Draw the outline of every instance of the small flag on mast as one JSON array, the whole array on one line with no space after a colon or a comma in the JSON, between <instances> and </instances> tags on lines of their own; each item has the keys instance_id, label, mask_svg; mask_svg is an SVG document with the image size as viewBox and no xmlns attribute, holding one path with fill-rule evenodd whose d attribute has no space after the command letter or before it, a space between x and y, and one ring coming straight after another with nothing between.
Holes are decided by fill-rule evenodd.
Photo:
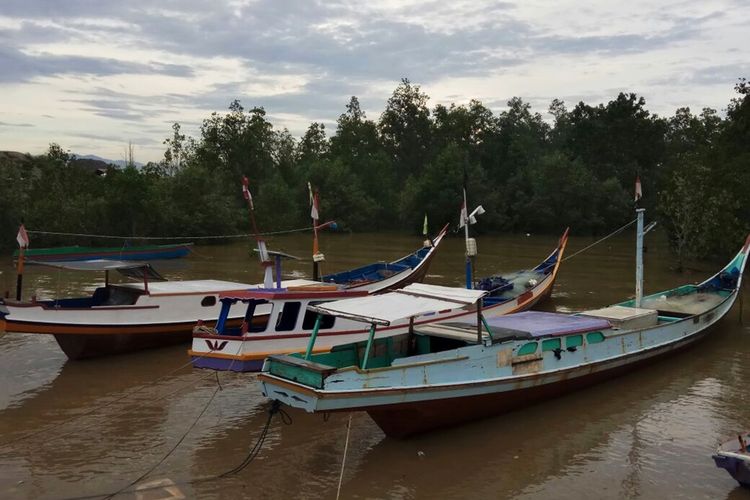
<instances>
[{"instance_id":1,"label":"small flag on mast","mask_svg":"<svg viewBox=\"0 0 750 500\"><path fill-rule=\"evenodd\" d=\"M318 194L314 193L310 183L308 181L308 187L310 195L311 211L311 218L315 221L319 220L319 201Z\"/></svg>"},{"instance_id":2,"label":"small flag on mast","mask_svg":"<svg viewBox=\"0 0 750 500\"><path fill-rule=\"evenodd\" d=\"M22 223L17 234L17 238L16 238L20 248L28 248L30 241L27 232L23 224Z\"/></svg>"},{"instance_id":3,"label":"small flag on mast","mask_svg":"<svg viewBox=\"0 0 750 500\"><path fill-rule=\"evenodd\" d=\"M639 201L642 197L642 190L641 183L639 175L636 176L635 187L635 196L634 201Z\"/></svg>"},{"instance_id":4,"label":"small flag on mast","mask_svg":"<svg viewBox=\"0 0 750 500\"><path fill-rule=\"evenodd\" d=\"M254 208L251 194L249 190L249 181L247 177L243 175L242 184L242 190L244 199L247 200L251 209L254 210Z\"/></svg>"},{"instance_id":5,"label":"small flag on mast","mask_svg":"<svg viewBox=\"0 0 750 500\"><path fill-rule=\"evenodd\" d=\"M463 228L469 222L468 219L468 214L466 202L466 193L464 189L464 199L461 208L459 226L459 228Z\"/></svg>"}]
</instances>

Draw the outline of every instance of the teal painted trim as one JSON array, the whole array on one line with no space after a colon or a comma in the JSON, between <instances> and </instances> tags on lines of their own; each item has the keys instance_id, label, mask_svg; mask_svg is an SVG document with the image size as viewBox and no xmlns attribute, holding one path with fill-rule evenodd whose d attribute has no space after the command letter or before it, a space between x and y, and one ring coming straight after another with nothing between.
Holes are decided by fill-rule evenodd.
<instances>
[{"instance_id":1,"label":"teal painted trim","mask_svg":"<svg viewBox=\"0 0 750 500\"><path fill-rule=\"evenodd\" d=\"M322 319L322 315L318 313L316 319L312 333L307 348L305 356L305 360L310 360L315 342L321 325Z\"/></svg>"},{"instance_id":2,"label":"teal painted trim","mask_svg":"<svg viewBox=\"0 0 750 500\"><path fill-rule=\"evenodd\" d=\"M480 315L481 320L491 340L494 340L491 330L484 316L482 315Z\"/></svg>"},{"instance_id":3,"label":"teal painted trim","mask_svg":"<svg viewBox=\"0 0 750 500\"><path fill-rule=\"evenodd\" d=\"M371 324L370 330L362 364L362 369L366 369L367 363L369 356L374 337L376 327L375 324Z\"/></svg>"}]
</instances>

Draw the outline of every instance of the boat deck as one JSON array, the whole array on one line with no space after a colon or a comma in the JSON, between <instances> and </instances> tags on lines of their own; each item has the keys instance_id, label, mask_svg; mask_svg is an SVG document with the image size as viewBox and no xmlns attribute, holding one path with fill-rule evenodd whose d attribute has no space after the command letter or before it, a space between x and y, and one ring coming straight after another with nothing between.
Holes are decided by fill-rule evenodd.
<instances>
[{"instance_id":1,"label":"boat deck","mask_svg":"<svg viewBox=\"0 0 750 500\"><path fill-rule=\"evenodd\" d=\"M726 297L715 293L705 293L700 292L692 294L668 296L648 297L643 299L641 306L642 308L656 310L662 313L667 313L671 312L683 315L693 315L700 314L715 307L725 300Z\"/></svg>"}]
</instances>

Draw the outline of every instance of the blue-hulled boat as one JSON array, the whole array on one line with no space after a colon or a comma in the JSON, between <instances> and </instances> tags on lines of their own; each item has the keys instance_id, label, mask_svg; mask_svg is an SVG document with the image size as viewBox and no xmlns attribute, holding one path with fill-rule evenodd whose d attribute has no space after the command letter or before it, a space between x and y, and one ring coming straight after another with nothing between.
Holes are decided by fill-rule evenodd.
<instances>
[{"instance_id":1,"label":"blue-hulled boat","mask_svg":"<svg viewBox=\"0 0 750 500\"><path fill-rule=\"evenodd\" d=\"M741 250L722 270L699 285L687 285L641 298L639 282L635 299L601 309L571 315L533 312L484 319L480 307L475 321L412 328L403 338L377 339L376 328L424 314L417 300L401 299L397 311L385 310L371 296L308 307L311 312L369 322L371 329L369 340L335 347L329 353L300 355L268 357L259 376L265 396L310 412L367 411L388 436L402 437L508 411L608 379L687 347L701 339L730 310L738 296L750 246L750 235ZM639 220L639 245L644 230Z\"/></svg>"},{"instance_id":2,"label":"blue-hulled boat","mask_svg":"<svg viewBox=\"0 0 750 500\"><path fill-rule=\"evenodd\" d=\"M427 273L431 262L440 244L447 233L448 225L445 225L435 238L427 241L425 246L393 262L380 262L374 263L354 269L322 276L321 282L340 285L349 290L358 290L373 293L402 288L409 284L421 282Z\"/></svg>"},{"instance_id":3,"label":"blue-hulled boat","mask_svg":"<svg viewBox=\"0 0 750 500\"><path fill-rule=\"evenodd\" d=\"M750 433L744 431L735 438L722 443L712 457L717 467L725 469L740 485L746 488L750 488L750 447L747 445L750 440Z\"/></svg>"}]
</instances>

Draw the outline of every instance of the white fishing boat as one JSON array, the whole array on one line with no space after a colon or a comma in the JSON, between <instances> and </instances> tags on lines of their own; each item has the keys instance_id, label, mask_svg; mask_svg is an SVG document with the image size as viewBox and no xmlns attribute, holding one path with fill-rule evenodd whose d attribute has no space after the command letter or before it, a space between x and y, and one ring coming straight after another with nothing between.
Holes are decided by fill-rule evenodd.
<instances>
[{"instance_id":1,"label":"white fishing boat","mask_svg":"<svg viewBox=\"0 0 750 500\"><path fill-rule=\"evenodd\" d=\"M304 351L313 332L314 315L305 312L308 306L327 301L349 298L356 292L366 295L361 289L322 285L318 286L301 286L284 289L253 290L220 294L222 309L216 327L201 325L194 331L192 348L188 351L195 367L238 371L259 371L265 358L269 355ZM495 275L490 284L479 290L485 298L484 314L488 316L502 315L528 309L550 294L557 275L567 240L567 230L551 254L533 269L506 274L504 278ZM316 352L325 352L337 345L364 339L369 329L355 321L343 319L327 318L322 323L317 337ZM431 323L437 321L455 321L476 313L456 309L456 304L449 305L429 317L419 318L418 323ZM381 335L393 336L408 330L408 320L380 330ZM245 327L227 323L223 318L237 317L245 316ZM426 288L413 284L407 286L404 293ZM393 305L398 308L398 294Z\"/></svg>"}]
</instances>

